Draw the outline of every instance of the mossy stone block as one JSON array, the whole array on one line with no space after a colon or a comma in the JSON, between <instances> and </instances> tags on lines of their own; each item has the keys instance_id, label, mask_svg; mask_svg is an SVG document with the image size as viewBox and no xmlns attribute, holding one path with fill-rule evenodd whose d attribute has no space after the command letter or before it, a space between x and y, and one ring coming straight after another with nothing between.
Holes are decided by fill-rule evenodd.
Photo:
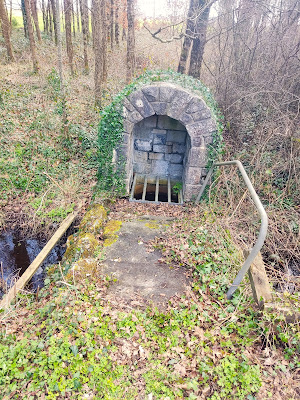
<instances>
[{"instance_id":1,"label":"mossy stone block","mask_svg":"<svg viewBox=\"0 0 300 400\"><path fill-rule=\"evenodd\" d=\"M85 232L89 232L93 234L99 234L107 217L107 213L105 209L102 205L96 204L90 208L90 209L84 216L80 224L79 229L81 231Z\"/></svg>"},{"instance_id":2,"label":"mossy stone block","mask_svg":"<svg viewBox=\"0 0 300 400\"><path fill-rule=\"evenodd\" d=\"M99 245L99 242L93 234L88 232L82 232L77 235L79 236L72 235L68 238L67 243L67 249L65 253L63 261L72 262L81 258L89 258L93 257Z\"/></svg>"}]
</instances>

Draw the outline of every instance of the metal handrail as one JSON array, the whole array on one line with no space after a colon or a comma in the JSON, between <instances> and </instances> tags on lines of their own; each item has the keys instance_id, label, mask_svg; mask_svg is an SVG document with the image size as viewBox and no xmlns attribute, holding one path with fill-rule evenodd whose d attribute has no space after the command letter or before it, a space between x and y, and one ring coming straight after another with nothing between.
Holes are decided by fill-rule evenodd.
<instances>
[{"instance_id":1,"label":"metal handrail","mask_svg":"<svg viewBox=\"0 0 300 400\"><path fill-rule=\"evenodd\" d=\"M263 245L266 237L268 224L268 218L265 210L250 180L242 164L239 160L235 160L231 161L214 163L208 173L206 178L196 199L196 203L199 203L201 197L212 175L214 168L218 166L235 165L237 166L241 174L253 200L259 212L261 219L261 225L259 234L256 242L249 255L245 261L241 269L237 275L233 283L227 292L227 298L231 299L233 294L240 284L255 258L259 252Z\"/></svg>"}]
</instances>

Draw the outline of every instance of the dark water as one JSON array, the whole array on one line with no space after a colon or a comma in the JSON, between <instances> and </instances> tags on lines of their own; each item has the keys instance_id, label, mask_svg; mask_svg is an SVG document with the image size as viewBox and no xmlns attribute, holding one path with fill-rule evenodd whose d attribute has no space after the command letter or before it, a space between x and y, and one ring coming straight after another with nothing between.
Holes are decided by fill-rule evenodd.
<instances>
[{"instance_id":1,"label":"dark water","mask_svg":"<svg viewBox=\"0 0 300 400\"><path fill-rule=\"evenodd\" d=\"M47 242L35 238L31 238L20 240L15 232L11 232L0 233L0 299L3 295L3 291L6 283L9 287L15 280L15 278L21 276L27 268L32 262L42 249ZM66 249L59 244L53 248L44 262L38 269L32 278L29 284L29 288L34 291L43 286L44 279L45 275L44 271L46 266L50 264L54 264L60 261Z\"/></svg>"}]
</instances>

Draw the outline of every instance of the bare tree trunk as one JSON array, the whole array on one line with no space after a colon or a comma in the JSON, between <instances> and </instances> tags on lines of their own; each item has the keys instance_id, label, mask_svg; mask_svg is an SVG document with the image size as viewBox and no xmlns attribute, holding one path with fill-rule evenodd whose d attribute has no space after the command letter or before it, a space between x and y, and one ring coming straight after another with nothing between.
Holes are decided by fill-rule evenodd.
<instances>
[{"instance_id":1,"label":"bare tree trunk","mask_svg":"<svg viewBox=\"0 0 300 400\"><path fill-rule=\"evenodd\" d=\"M102 31L102 50L103 54L102 67L102 74L104 83L106 83L107 79L107 47L108 27L108 17L107 12L108 4L108 0L103 0L103 6L101 7L101 11Z\"/></svg>"},{"instance_id":2,"label":"bare tree trunk","mask_svg":"<svg viewBox=\"0 0 300 400\"><path fill-rule=\"evenodd\" d=\"M21 0L21 7L23 19L24 33L24 34L27 39L29 35L28 34L28 24L27 19L28 19L27 17L25 5L25 0Z\"/></svg>"},{"instance_id":3,"label":"bare tree trunk","mask_svg":"<svg viewBox=\"0 0 300 400\"><path fill-rule=\"evenodd\" d=\"M73 33L74 39L76 36L76 31L75 16L75 12L73 0L71 2L71 7L72 19Z\"/></svg>"},{"instance_id":4,"label":"bare tree trunk","mask_svg":"<svg viewBox=\"0 0 300 400\"><path fill-rule=\"evenodd\" d=\"M32 57L33 65L34 72L37 73L39 69L36 53L36 49L33 31L33 28L31 20L31 16L29 0L24 0L25 2L26 15L27 15L28 30L30 46L31 53Z\"/></svg>"},{"instance_id":5,"label":"bare tree trunk","mask_svg":"<svg viewBox=\"0 0 300 400\"><path fill-rule=\"evenodd\" d=\"M64 16L65 12L64 7L64 2L61 2L61 17L60 22L62 30L63 31L65 31L65 20Z\"/></svg>"},{"instance_id":6,"label":"bare tree trunk","mask_svg":"<svg viewBox=\"0 0 300 400\"><path fill-rule=\"evenodd\" d=\"M94 77L95 89L95 104L100 107L102 102L102 95L105 81L106 48L102 46L105 40L106 43L107 30L105 24L105 19L104 14L106 14L106 4L105 0L93 0L93 32L95 60L95 73Z\"/></svg>"},{"instance_id":7,"label":"bare tree trunk","mask_svg":"<svg viewBox=\"0 0 300 400\"><path fill-rule=\"evenodd\" d=\"M61 34L60 17L60 5L59 1L61 0L56 0L56 15L55 15L57 30L57 39L58 39L57 43L58 65L60 84L61 93L62 111L63 134L66 137L68 134L68 118L66 108L66 98L64 82L63 77L62 53L62 38Z\"/></svg>"},{"instance_id":8,"label":"bare tree trunk","mask_svg":"<svg viewBox=\"0 0 300 400\"><path fill-rule=\"evenodd\" d=\"M135 29L134 10L134 0L127 0L127 14L128 26L127 49L127 61L126 82L128 83L130 82L134 74L135 70L135 34L134 27Z\"/></svg>"},{"instance_id":9,"label":"bare tree trunk","mask_svg":"<svg viewBox=\"0 0 300 400\"><path fill-rule=\"evenodd\" d=\"M48 19L49 33L51 37L52 40L53 38L53 29L54 31L53 24L53 19L51 13L51 5L50 0L48 0L47 11Z\"/></svg>"},{"instance_id":10,"label":"bare tree trunk","mask_svg":"<svg viewBox=\"0 0 300 400\"><path fill-rule=\"evenodd\" d=\"M31 11L35 26L37 37L39 42L41 42L41 34L39 26L37 10L36 0L31 0Z\"/></svg>"},{"instance_id":11,"label":"bare tree trunk","mask_svg":"<svg viewBox=\"0 0 300 400\"><path fill-rule=\"evenodd\" d=\"M11 62L15 60L11 43L10 34L10 26L4 2L4 0L0 0L0 17L2 32L4 38L8 56Z\"/></svg>"},{"instance_id":12,"label":"bare tree trunk","mask_svg":"<svg viewBox=\"0 0 300 400\"><path fill-rule=\"evenodd\" d=\"M114 43L114 0L110 0L110 33L110 41L111 49L113 49Z\"/></svg>"},{"instance_id":13,"label":"bare tree trunk","mask_svg":"<svg viewBox=\"0 0 300 400\"><path fill-rule=\"evenodd\" d=\"M10 0L10 12L9 16L10 30L10 34L12 30L12 13L13 7L12 0Z\"/></svg>"},{"instance_id":14,"label":"bare tree trunk","mask_svg":"<svg viewBox=\"0 0 300 400\"><path fill-rule=\"evenodd\" d=\"M57 23L57 19L56 15L57 15L56 9L56 5L55 0L50 0L51 4L53 19L54 32L55 42L56 46L58 43L58 32Z\"/></svg>"},{"instance_id":15,"label":"bare tree trunk","mask_svg":"<svg viewBox=\"0 0 300 400\"><path fill-rule=\"evenodd\" d=\"M64 0L65 21L66 41L67 53L69 61L70 71L71 69L71 74L74 75L73 58L73 51L72 36L71 15L71 0Z\"/></svg>"},{"instance_id":16,"label":"bare tree trunk","mask_svg":"<svg viewBox=\"0 0 300 400\"><path fill-rule=\"evenodd\" d=\"M186 28L186 35L184 38L183 46L182 47L181 54L178 67L178 72L181 73L185 73L187 69L187 63L188 57L192 42L192 37L194 34L195 25L194 14L195 14L194 5L195 0L190 0Z\"/></svg>"},{"instance_id":17,"label":"bare tree trunk","mask_svg":"<svg viewBox=\"0 0 300 400\"><path fill-rule=\"evenodd\" d=\"M52 2L52 7L54 4L55 10L55 14L53 14L53 21L55 21L55 25L57 29L57 45L58 65L58 69L60 81L60 86L62 91L63 85L63 77L62 56L62 39L61 35L60 16L60 5L59 0L51 0Z\"/></svg>"},{"instance_id":18,"label":"bare tree trunk","mask_svg":"<svg viewBox=\"0 0 300 400\"><path fill-rule=\"evenodd\" d=\"M200 77L201 68L203 57L206 40L206 36L209 16L211 6L208 2L204 0L200 0L198 4L200 6L198 10L199 15L197 17L195 24L195 37L192 44L190 63L189 71L189 75L193 76L194 78L199 79Z\"/></svg>"},{"instance_id":19,"label":"bare tree trunk","mask_svg":"<svg viewBox=\"0 0 300 400\"><path fill-rule=\"evenodd\" d=\"M41 0L41 4L43 19L43 27L44 27L43 31L48 34L48 24L46 11L45 4L45 0Z\"/></svg>"},{"instance_id":20,"label":"bare tree trunk","mask_svg":"<svg viewBox=\"0 0 300 400\"><path fill-rule=\"evenodd\" d=\"M88 0L82 0L83 4L83 17L81 17L85 19L86 34L87 42L88 44L90 36L89 23L89 15Z\"/></svg>"},{"instance_id":21,"label":"bare tree trunk","mask_svg":"<svg viewBox=\"0 0 300 400\"><path fill-rule=\"evenodd\" d=\"M81 17L81 22L83 38L83 42L84 60L84 70L87 75L89 72L88 55L87 51L88 47L88 39L87 32L86 19L84 13L84 5L83 0L79 0Z\"/></svg>"},{"instance_id":22,"label":"bare tree trunk","mask_svg":"<svg viewBox=\"0 0 300 400\"><path fill-rule=\"evenodd\" d=\"M76 18L77 26L77 30L80 34L80 15L79 0L76 0Z\"/></svg>"},{"instance_id":23,"label":"bare tree trunk","mask_svg":"<svg viewBox=\"0 0 300 400\"><path fill-rule=\"evenodd\" d=\"M115 41L118 47L119 45L119 0L116 0L115 3Z\"/></svg>"}]
</instances>

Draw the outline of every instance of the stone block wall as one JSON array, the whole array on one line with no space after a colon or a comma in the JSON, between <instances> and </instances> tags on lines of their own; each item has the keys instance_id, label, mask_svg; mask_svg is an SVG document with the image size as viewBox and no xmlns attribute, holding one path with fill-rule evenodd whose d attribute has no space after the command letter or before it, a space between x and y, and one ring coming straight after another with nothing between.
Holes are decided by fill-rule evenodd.
<instances>
[{"instance_id":1,"label":"stone block wall","mask_svg":"<svg viewBox=\"0 0 300 400\"><path fill-rule=\"evenodd\" d=\"M134 173L165 177L169 176L174 179L182 180L184 165L184 160L186 156L186 150L187 132L184 126L179 122L167 116L160 116L154 115L144 119L135 126L133 132L133 171Z\"/></svg>"}]
</instances>

